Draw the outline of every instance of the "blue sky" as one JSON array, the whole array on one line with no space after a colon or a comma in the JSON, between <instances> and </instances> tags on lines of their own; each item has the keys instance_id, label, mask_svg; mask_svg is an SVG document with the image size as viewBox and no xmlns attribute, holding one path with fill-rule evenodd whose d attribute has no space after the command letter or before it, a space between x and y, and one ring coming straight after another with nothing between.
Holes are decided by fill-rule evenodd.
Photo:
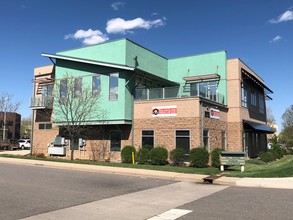
<instances>
[{"instance_id":1,"label":"blue sky","mask_svg":"<svg viewBox=\"0 0 293 220\"><path fill-rule=\"evenodd\" d=\"M32 92L33 69L36 67L51 64L49 59L41 56L41 52L53 53L92 44L126 37L155 52L168 58L173 58L222 50L226 50L229 58L240 58L260 76L265 80L266 85L275 92L270 96L274 99L266 103L280 126L281 116L293 102L293 96L291 90L293 82L292 54L293 48L293 0L151 0L127 0L123 1L89 0L0 0L0 49L0 66L1 82L0 93L7 93L14 96L12 101L21 101L19 112L24 118L30 115L29 102Z\"/></svg>"}]
</instances>

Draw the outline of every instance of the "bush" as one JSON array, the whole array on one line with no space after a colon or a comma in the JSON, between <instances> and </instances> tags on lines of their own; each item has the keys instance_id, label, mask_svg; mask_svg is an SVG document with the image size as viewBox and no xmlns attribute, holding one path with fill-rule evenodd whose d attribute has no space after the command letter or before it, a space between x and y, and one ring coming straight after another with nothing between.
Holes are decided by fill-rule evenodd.
<instances>
[{"instance_id":1,"label":"bush","mask_svg":"<svg viewBox=\"0 0 293 220\"><path fill-rule=\"evenodd\" d=\"M261 160L266 163L268 163L274 161L276 159L274 153L272 151L269 151L265 152L260 152L260 160Z\"/></svg>"},{"instance_id":2,"label":"bush","mask_svg":"<svg viewBox=\"0 0 293 220\"><path fill-rule=\"evenodd\" d=\"M133 151L135 155L136 151L134 147L132 146L126 146L122 149L121 154L121 159L123 163L132 163L132 153Z\"/></svg>"},{"instance_id":3,"label":"bush","mask_svg":"<svg viewBox=\"0 0 293 220\"><path fill-rule=\"evenodd\" d=\"M220 159L220 155L222 151L222 149L221 148L217 148L213 150L211 154L211 156L212 166L216 168L219 168L221 164Z\"/></svg>"},{"instance_id":4,"label":"bush","mask_svg":"<svg viewBox=\"0 0 293 220\"><path fill-rule=\"evenodd\" d=\"M154 148L152 145L143 145L142 148L147 149L150 151L150 150Z\"/></svg>"},{"instance_id":5,"label":"bush","mask_svg":"<svg viewBox=\"0 0 293 220\"><path fill-rule=\"evenodd\" d=\"M276 159L281 159L283 156L284 155L282 149L279 145L273 145L272 150L275 154L276 155Z\"/></svg>"},{"instance_id":6,"label":"bush","mask_svg":"<svg viewBox=\"0 0 293 220\"><path fill-rule=\"evenodd\" d=\"M180 149L175 149L170 152L170 160L174 163L172 164L179 166L177 165L181 165L184 162L185 158L185 152L184 150L179 148Z\"/></svg>"},{"instance_id":7,"label":"bush","mask_svg":"<svg viewBox=\"0 0 293 220\"><path fill-rule=\"evenodd\" d=\"M209 159L209 155L208 151L202 148L195 148L190 151L190 165L193 167L201 168L209 166L208 165Z\"/></svg>"},{"instance_id":8,"label":"bush","mask_svg":"<svg viewBox=\"0 0 293 220\"><path fill-rule=\"evenodd\" d=\"M142 148L138 151L137 156L137 158L136 159L139 164L148 164L150 159L150 151L146 148Z\"/></svg>"},{"instance_id":9,"label":"bush","mask_svg":"<svg viewBox=\"0 0 293 220\"><path fill-rule=\"evenodd\" d=\"M153 165L165 165L167 162L168 157L168 153L167 149L166 149L162 147L157 147L150 150L150 163Z\"/></svg>"}]
</instances>

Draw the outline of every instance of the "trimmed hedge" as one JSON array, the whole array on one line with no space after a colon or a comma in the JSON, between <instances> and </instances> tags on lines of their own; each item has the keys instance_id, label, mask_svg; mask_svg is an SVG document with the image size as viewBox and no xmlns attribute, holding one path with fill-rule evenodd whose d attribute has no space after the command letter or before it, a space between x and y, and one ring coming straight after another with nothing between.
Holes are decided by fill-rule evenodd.
<instances>
[{"instance_id":1,"label":"trimmed hedge","mask_svg":"<svg viewBox=\"0 0 293 220\"><path fill-rule=\"evenodd\" d=\"M132 153L133 151L135 155L136 151L134 147L132 146L126 146L122 149L121 154L121 159L123 163L132 163Z\"/></svg>"},{"instance_id":2,"label":"trimmed hedge","mask_svg":"<svg viewBox=\"0 0 293 220\"><path fill-rule=\"evenodd\" d=\"M148 164L150 159L150 153L149 149L145 148L141 148L137 153L137 157L136 159L138 164Z\"/></svg>"},{"instance_id":3,"label":"trimmed hedge","mask_svg":"<svg viewBox=\"0 0 293 220\"><path fill-rule=\"evenodd\" d=\"M276 158L273 152L272 151L269 151L265 152L260 152L259 157L260 155L260 160L261 160L266 163L268 163L274 161Z\"/></svg>"},{"instance_id":4,"label":"trimmed hedge","mask_svg":"<svg viewBox=\"0 0 293 220\"><path fill-rule=\"evenodd\" d=\"M143 145L142 148L144 149L148 149L149 151L155 147L151 145Z\"/></svg>"},{"instance_id":5,"label":"trimmed hedge","mask_svg":"<svg viewBox=\"0 0 293 220\"><path fill-rule=\"evenodd\" d=\"M211 156L212 166L216 168L219 168L221 165L220 159L220 155L222 151L222 149L221 148L217 148L215 149L211 152Z\"/></svg>"},{"instance_id":6,"label":"trimmed hedge","mask_svg":"<svg viewBox=\"0 0 293 220\"><path fill-rule=\"evenodd\" d=\"M168 156L168 152L167 149L166 149L162 147L157 147L150 150L150 164L155 165L166 165L167 163Z\"/></svg>"},{"instance_id":7,"label":"trimmed hedge","mask_svg":"<svg viewBox=\"0 0 293 220\"><path fill-rule=\"evenodd\" d=\"M192 167L203 168L208 166L209 159L209 155L208 151L202 148L195 148L190 151L190 164Z\"/></svg>"},{"instance_id":8,"label":"trimmed hedge","mask_svg":"<svg viewBox=\"0 0 293 220\"><path fill-rule=\"evenodd\" d=\"M184 162L185 158L185 152L184 150L179 148L180 149L175 149L171 151L170 152L170 159L173 163L173 165L177 166L182 164Z\"/></svg>"}]
</instances>

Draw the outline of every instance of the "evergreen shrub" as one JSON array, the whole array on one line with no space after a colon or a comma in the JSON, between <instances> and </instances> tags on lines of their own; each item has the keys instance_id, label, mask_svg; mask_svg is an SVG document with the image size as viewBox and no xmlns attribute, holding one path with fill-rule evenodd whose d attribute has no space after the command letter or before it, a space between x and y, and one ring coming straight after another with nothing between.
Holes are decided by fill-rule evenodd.
<instances>
[{"instance_id":1,"label":"evergreen shrub","mask_svg":"<svg viewBox=\"0 0 293 220\"><path fill-rule=\"evenodd\" d=\"M220 155L222 151L222 149L221 148L217 148L215 149L211 152L211 156L212 166L216 168L219 168L221 164L220 159Z\"/></svg>"},{"instance_id":2,"label":"evergreen shrub","mask_svg":"<svg viewBox=\"0 0 293 220\"><path fill-rule=\"evenodd\" d=\"M172 161L173 165L177 166L182 164L184 162L185 158L185 152L184 150L179 148L180 149L175 149L171 151L170 152L170 160Z\"/></svg>"},{"instance_id":3,"label":"evergreen shrub","mask_svg":"<svg viewBox=\"0 0 293 220\"><path fill-rule=\"evenodd\" d=\"M208 166L209 159L209 155L208 151L202 148L195 148L190 151L190 164L192 167L203 168Z\"/></svg>"},{"instance_id":4,"label":"evergreen shrub","mask_svg":"<svg viewBox=\"0 0 293 220\"><path fill-rule=\"evenodd\" d=\"M134 147L132 146L128 146L130 145L126 146L122 149L121 154L121 159L123 163L132 163L132 153L133 151L135 155L136 151Z\"/></svg>"},{"instance_id":5,"label":"evergreen shrub","mask_svg":"<svg viewBox=\"0 0 293 220\"><path fill-rule=\"evenodd\" d=\"M155 165L165 165L167 164L168 154L168 150L163 147L156 147L151 150L150 151L150 164Z\"/></svg>"},{"instance_id":6,"label":"evergreen shrub","mask_svg":"<svg viewBox=\"0 0 293 220\"><path fill-rule=\"evenodd\" d=\"M148 164L150 159L150 153L149 149L145 148L141 148L137 153L137 157L136 159L138 164Z\"/></svg>"}]
</instances>

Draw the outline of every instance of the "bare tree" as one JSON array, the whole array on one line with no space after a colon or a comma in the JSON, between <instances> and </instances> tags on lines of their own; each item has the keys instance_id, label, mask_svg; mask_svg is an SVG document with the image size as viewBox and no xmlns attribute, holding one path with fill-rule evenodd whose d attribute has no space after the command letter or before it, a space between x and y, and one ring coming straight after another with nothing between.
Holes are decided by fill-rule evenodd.
<instances>
[{"instance_id":1,"label":"bare tree","mask_svg":"<svg viewBox=\"0 0 293 220\"><path fill-rule=\"evenodd\" d=\"M293 127L293 105L292 105L288 108L287 108L285 112L282 116L282 120L283 120L282 124L284 129L287 127Z\"/></svg>"},{"instance_id":2,"label":"bare tree","mask_svg":"<svg viewBox=\"0 0 293 220\"><path fill-rule=\"evenodd\" d=\"M19 101L15 101L14 103L13 99L13 95L8 94L3 92L0 96L0 111L2 112L6 111L7 112L16 112L19 108L21 103Z\"/></svg>"},{"instance_id":3,"label":"bare tree","mask_svg":"<svg viewBox=\"0 0 293 220\"><path fill-rule=\"evenodd\" d=\"M267 122L269 126L274 126L272 125L276 123L276 122L275 118L272 112L272 109L269 107L267 107L266 112Z\"/></svg>"},{"instance_id":4,"label":"bare tree","mask_svg":"<svg viewBox=\"0 0 293 220\"><path fill-rule=\"evenodd\" d=\"M100 98L99 91L92 91L91 86L83 87L83 77L72 77L67 73L63 78L55 82L54 95L54 108L53 112L54 116L54 121L58 123L67 133L70 140L71 160L73 160L74 156L74 143L82 133L85 133L86 126L91 124L104 119L105 117L105 112L102 108L102 106L100 103Z\"/></svg>"}]
</instances>

